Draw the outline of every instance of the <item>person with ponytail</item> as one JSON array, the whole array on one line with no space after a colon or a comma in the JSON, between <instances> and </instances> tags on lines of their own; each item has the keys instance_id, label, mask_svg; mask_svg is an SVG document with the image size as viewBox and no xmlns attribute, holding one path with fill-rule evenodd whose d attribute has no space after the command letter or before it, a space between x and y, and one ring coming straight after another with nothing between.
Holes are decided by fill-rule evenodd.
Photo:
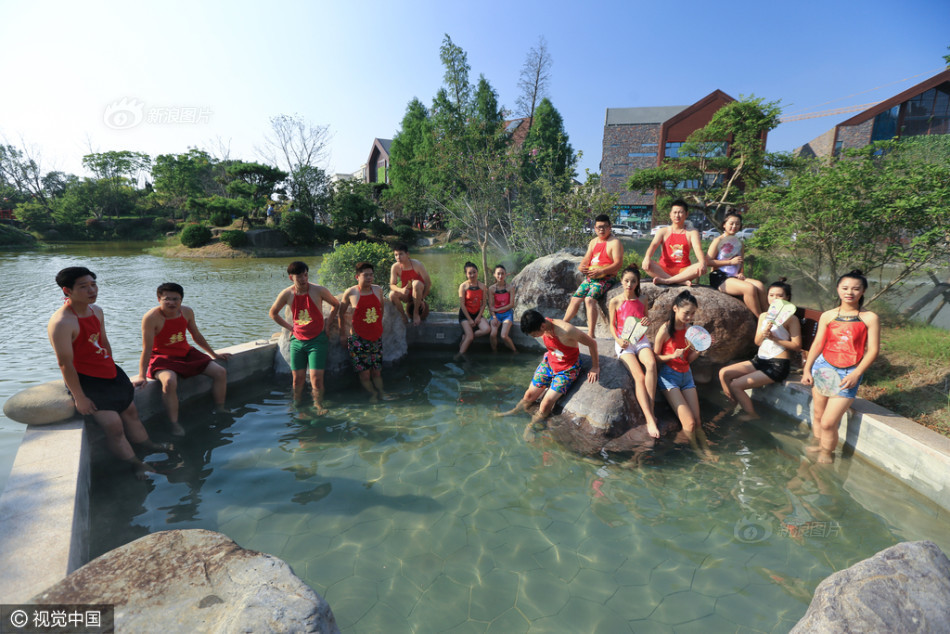
<instances>
[{"instance_id":1,"label":"person with ponytail","mask_svg":"<svg viewBox=\"0 0 950 634\"><path fill-rule=\"evenodd\" d=\"M801 327L798 318L793 314L782 324L771 322L767 319L768 312L763 312L759 316L754 342L760 347L754 359L733 364L722 368L718 374L723 392L732 403L739 404L748 415L754 418L758 418L751 399L745 390L784 381L789 374L791 354L802 349ZM769 303L779 300L791 301L792 289L783 277L769 285L767 297Z\"/></svg>"},{"instance_id":2,"label":"person with ponytail","mask_svg":"<svg viewBox=\"0 0 950 634\"><path fill-rule=\"evenodd\" d=\"M813 373L822 368L831 368L840 378L837 394L830 397L823 395L814 387L812 393L814 403L812 426L815 444L807 450L818 453L818 463L831 463L838 440L838 428L841 419L853 402L864 374L879 354L880 342L880 322L877 314L863 308L864 298L868 283L861 270L854 270L839 277L837 284L838 307L823 313L819 320L817 332L803 369L802 384L813 385Z\"/></svg>"},{"instance_id":3,"label":"person with ponytail","mask_svg":"<svg viewBox=\"0 0 950 634\"><path fill-rule=\"evenodd\" d=\"M656 357L661 364L658 374L659 385L670 406L674 410L693 449L702 457L708 459L713 458L701 424L698 395L689 364L698 357L699 353L688 344L685 337L686 330L691 324L698 307L697 299L687 290L683 290L673 301L666 324L657 331L654 348L657 352Z\"/></svg>"}]
</instances>

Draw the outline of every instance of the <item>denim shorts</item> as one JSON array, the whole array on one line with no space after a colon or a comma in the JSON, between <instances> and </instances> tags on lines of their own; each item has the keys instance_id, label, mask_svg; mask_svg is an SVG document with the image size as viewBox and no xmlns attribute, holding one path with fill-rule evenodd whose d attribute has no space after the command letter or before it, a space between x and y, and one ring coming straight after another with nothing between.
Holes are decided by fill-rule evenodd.
<instances>
[{"instance_id":1,"label":"denim shorts","mask_svg":"<svg viewBox=\"0 0 950 634\"><path fill-rule=\"evenodd\" d=\"M662 390L667 391L674 389L680 389L681 391L696 388L691 371L681 372L675 371L665 364L660 364L658 374L659 385Z\"/></svg>"},{"instance_id":2,"label":"denim shorts","mask_svg":"<svg viewBox=\"0 0 950 634\"><path fill-rule=\"evenodd\" d=\"M826 361L822 354L818 356L811 369L813 374L817 369L825 367L830 368L837 373L842 380L858 366L852 366L848 368L837 368ZM836 396L846 398L856 398L858 388L863 380L863 374L853 388L845 389L841 389Z\"/></svg>"}]
</instances>

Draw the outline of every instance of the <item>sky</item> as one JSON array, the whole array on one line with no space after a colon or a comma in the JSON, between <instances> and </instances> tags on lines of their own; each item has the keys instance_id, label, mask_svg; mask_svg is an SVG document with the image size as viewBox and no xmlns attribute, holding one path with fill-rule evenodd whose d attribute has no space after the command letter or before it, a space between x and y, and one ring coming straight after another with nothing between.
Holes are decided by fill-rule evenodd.
<instances>
[{"instance_id":1,"label":"sky","mask_svg":"<svg viewBox=\"0 0 950 634\"><path fill-rule=\"evenodd\" d=\"M329 173L357 171L367 160L374 138L392 138L398 131L408 102L415 96L428 106L443 81L438 50L446 33L467 53L473 85L483 73L498 93L501 105L514 111L520 70L530 48L543 36L553 61L549 97L562 116L572 146L583 153L579 173L599 171L606 108L692 104L717 88L734 97L753 95L780 103L785 113L821 111L884 100L942 70L950 39L950 3L946 0L831 0L784 3L738 0L719 2L561 1L483 2L368 0L358 3L280 0L264 2L198 0L151 3L103 1L63 2L0 0L0 141L32 149L44 169L86 174L80 159L91 151L132 150L155 156L201 148L216 156L258 161L271 117L287 113L330 128L329 153L325 167ZM769 135L768 150L789 151L855 114L849 113L784 123Z\"/></svg>"}]
</instances>

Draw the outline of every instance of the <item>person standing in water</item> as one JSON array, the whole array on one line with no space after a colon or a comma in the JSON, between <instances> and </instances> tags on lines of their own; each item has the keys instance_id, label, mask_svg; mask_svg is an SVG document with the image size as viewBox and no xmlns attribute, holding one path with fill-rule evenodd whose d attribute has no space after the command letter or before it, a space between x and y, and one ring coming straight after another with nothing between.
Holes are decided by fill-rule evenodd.
<instances>
[{"instance_id":1,"label":"person standing in water","mask_svg":"<svg viewBox=\"0 0 950 634\"><path fill-rule=\"evenodd\" d=\"M374 284L374 265L369 262L358 262L355 267L357 284L344 291L339 314L340 336L340 344L349 350L354 369L358 374L361 385L370 395L370 401L374 403L385 397L381 372L383 356L382 345L384 305L381 287ZM353 312L350 328L347 328L346 316L351 307Z\"/></svg>"}]
</instances>

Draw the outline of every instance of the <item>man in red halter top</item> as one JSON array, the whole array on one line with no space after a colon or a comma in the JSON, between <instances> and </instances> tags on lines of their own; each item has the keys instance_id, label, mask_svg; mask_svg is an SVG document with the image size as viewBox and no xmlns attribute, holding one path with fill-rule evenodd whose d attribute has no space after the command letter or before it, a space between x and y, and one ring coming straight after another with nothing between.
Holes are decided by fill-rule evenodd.
<instances>
[{"instance_id":1,"label":"man in red halter top","mask_svg":"<svg viewBox=\"0 0 950 634\"><path fill-rule=\"evenodd\" d=\"M196 327L193 309L182 305L183 288L175 283L163 283L157 289L158 306L148 311L142 319L143 350L140 358L139 373L132 384L137 387L145 384L148 378L158 380L162 386L162 398L169 419L172 435L183 436L185 432L179 421L179 405L177 391L178 377L186 378L202 374L208 375L212 380L212 395L216 412L227 412L225 405L227 374L225 368L211 361L215 359L225 360L232 356L228 353L218 355ZM191 333L193 340L212 356L205 355L187 342L187 333Z\"/></svg>"},{"instance_id":2,"label":"man in red halter top","mask_svg":"<svg viewBox=\"0 0 950 634\"><path fill-rule=\"evenodd\" d=\"M544 318L537 310L528 310L522 316L520 327L523 333L533 337L542 337L547 351L536 371L529 387L516 407L497 416L507 416L523 410L527 411L538 399L542 398L540 407L524 431L524 438L529 441L533 439L535 430L545 428L544 420L551 414L558 399L567 393L580 372L579 344L587 345L591 359L591 367L586 380L592 384L599 379L599 358L596 340L563 320Z\"/></svg>"},{"instance_id":3,"label":"man in red halter top","mask_svg":"<svg viewBox=\"0 0 950 634\"><path fill-rule=\"evenodd\" d=\"M55 281L66 297L64 305L55 312L48 323L48 334L66 385L73 398L78 412L93 419L104 431L109 450L120 459L129 462L140 479L148 472L155 472L154 468L140 459L133 448L133 444L148 453L172 451L171 445L152 443L139 417L134 402L134 389L128 377L114 362L111 348L105 330L103 310L95 305L98 292L95 274L84 267L70 267L59 271Z\"/></svg>"},{"instance_id":4,"label":"man in red halter top","mask_svg":"<svg viewBox=\"0 0 950 634\"><path fill-rule=\"evenodd\" d=\"M371 403L385 398L381 373L383 356L382 351L383 319L384 307L381 287L374 284L374 266L369 262L360 262L355 265L357 285L351 287L344 292L339 313L340 335L340 345L348 348L354 367L364 388L370 393ZM346 323L346 315L352 307L352 316L349 329Z\"/></svg>"},{"instance_id":5,"label":"man in red halter top","mask_svg":"<svg viewBox=\"0 0 950 634\"><path fill-rule=\"evenodd\" d=\"M707 270L707 257L701 248L699 231L687 228L688 209L686 201L678 199L672 202L670 210L670 219L672 224L668 227L659 228L645 253L641 266L642 270L652 276L654 284L679 285L691 286L693 280L705 274ZM661 248L661 257L658 263L651 259L657 248ZM697 262L691 264L690 255L691 249L697 258Z\"/></svg>"},{"instance_id":6,"label":"man in red halter top","mask_svg":"<svg viewBox=\"0 0 950 634\"><path fill-rule=\"evenodd\" d=\"M624 249L619 239L612 234L610 217L602 213L596 217L594 227L596 237L589 242L586 254L578 268L585 275L585 279L572 296L563 318L567 323L575 317L582 303L586 306L589 337L595 337L598 309L598 303L604 298L611 287L617 283L616 274L623 266Z\"/></svg>"},{"instance_id":7,"label":"man in red halter top","mask_svg":"<svg viewBox=\"0 0 950 634\"><path fill-rule=\"evenodd\" d=\"M391 266L390 283L390 293L389 298L405 323L409 323L406 309L403 304L407 304L413 320L413 325L418 325L427 317L429 310L426 300L431 288L431 280L425 266L419 260L409 258L408 247L405 243L397 243L394 247L395 263Z\"/></svg>"},{"instance_id":8,"label":"man in red halter top","mask_svg":"<svg viewBox=\"0 0 950 634\"><path fill-rule=\"evenodd\" d=\"M322 308L325 300L332 308L327 321L332 324L341 302L325 287L309 283L309 268L304 262L294 261L287 267L288 277L294 283L280 293L269 311L269 316L280 326L290 331L290 364L293 380L294 401L298 405L302 399L308 369L312 391L313 403L317 415L324 415L327 411L322 405L324 389L324 374L328 348L328 337L325 331ZM289 309L293 323L288 322L280 315L284 306Z\"/></svg>"}]
</instances>

